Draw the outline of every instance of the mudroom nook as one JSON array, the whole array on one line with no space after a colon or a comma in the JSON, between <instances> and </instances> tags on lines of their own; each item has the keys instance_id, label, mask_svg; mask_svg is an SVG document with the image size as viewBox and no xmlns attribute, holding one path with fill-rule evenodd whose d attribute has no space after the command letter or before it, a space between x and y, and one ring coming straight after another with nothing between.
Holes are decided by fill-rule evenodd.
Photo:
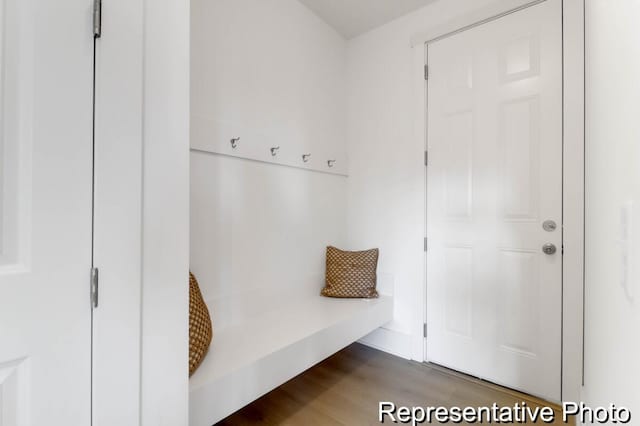
<instances>
[{"instance_id":1,"label":"mudroom nook","mask_svg":"<svg viewBox=\"0 0 640 426\"><path fill-rule=\"evenodd\" d=\"M547 424L636 424L640 415L638 287L640 280L640 119L639 0L55 0L0 0L0 426L57 426L368 425L382 423L490 423L507 418Z\"/></svg>"},{"instance_id":2,"label":"mudroom nook","mask_svg":"<svg viewBox=\"0 0 640 426\"><path fill-rule=\"evenodd\" d=\"M342 299L320 296L325 282L325 253L328 246L347 247L348 159L347 148L346 45L342 37L300 2L252 3L251 7L236 1L196 1L192 2L191 137L191 269L199 281L203 295L212 314L213 338L209 353L190 380L190 424L209 426L345 347L390 323L394 316L394 276L380 272L377 281L378 298L368 299ZM357 250L375 247L348 245L349 249Z\"/></svg>"}]
</instances>

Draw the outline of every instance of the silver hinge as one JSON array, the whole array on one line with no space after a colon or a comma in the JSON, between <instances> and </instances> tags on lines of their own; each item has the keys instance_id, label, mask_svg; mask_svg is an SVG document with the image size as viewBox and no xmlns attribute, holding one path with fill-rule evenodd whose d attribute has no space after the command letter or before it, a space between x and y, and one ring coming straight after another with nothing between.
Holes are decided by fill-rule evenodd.
<instances>
[{"instance_id":1,"label":"silver hinge","mask_svg":"<svg viewBox=\"0 0 640 426\"><path fill-rule=\"evenodd\" d=\"M424 155L424 163L426 167L428 164L428 151L425 150Z\"/></svg>"},{"instance_id":2,"label":"silver hinge","mask_svg":"<svg viewBox=\"0 0 640 426\"><path fill-rule=\"evenodd\" d=\"M102 4L102 0L94 0L93 7L93 32L95 38L101 38L101 33L102 25L101 20Z\"/></svg>"},{"instance_id":3,"label":"silver hinge","mask_svg":"<svg viewBox=\"0 0 640 426\"><path fill-rule=\"evenodd\" d=\"M429 70L428 65L425 64L424 67L424 79L427 80L428 80L429 76Z\"/></svg>"},{"instance_id":4,"label":"silver hinge","mask_svg":"<svg viewBox=\"0 0 640 426\"><path fill-rule=\"evenodd\" d=\"M427 323L424 323L423 326L423 337L426 338L427 338L427 333L428 335L427 329L428 331L427 327Z\"/></svg>"},{"instance_id":5,"label":"silver hinge","mask_svg":"<svg viewBox=\"0 0 640 426\"><path fill-rule=\"evenodd\" d=\"M428 246L427 237L425 237L424 240L424 251L427 252Z\"/></svg>"},{"instance_id":6,"label":"silver hinge","mask_svg":"<svg viewBox=\"0 0 640 426\"><path fill-rule=\"evenodd\" d=\"M91 268L90 290L91 296L91 305L94 309L98 307L99 295L99 272L98 268Z\"/></svg>"}]
</instances>

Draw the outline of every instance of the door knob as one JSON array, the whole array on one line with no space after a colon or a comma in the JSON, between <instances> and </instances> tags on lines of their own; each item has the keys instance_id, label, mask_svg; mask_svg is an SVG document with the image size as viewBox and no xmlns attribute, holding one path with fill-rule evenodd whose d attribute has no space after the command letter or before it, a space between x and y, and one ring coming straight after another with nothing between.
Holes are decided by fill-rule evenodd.
<instances>
[{"instance_id":1,"label":"door knob","mask_svg":"<svg viewBox=\"0 0 640 426\"><path fill-rule=\"evenodd\" d=\"M552 255L556 253L557 252L557 248L555 244L550 243L546 243L548 244L543 245L542 250L545 254L550 255Z\"/></svg>"},{"instance_id":2,"label":"door knob","mask_svg":"<svg viewBox=\"0 0 640 426\"><path fill-rule=\"evenodd\" d=\"M552 232L556 230L557 226L556 222L552 220L545 220L543 224L543 229L548 232Z\"/></svg>"}]
</instances>

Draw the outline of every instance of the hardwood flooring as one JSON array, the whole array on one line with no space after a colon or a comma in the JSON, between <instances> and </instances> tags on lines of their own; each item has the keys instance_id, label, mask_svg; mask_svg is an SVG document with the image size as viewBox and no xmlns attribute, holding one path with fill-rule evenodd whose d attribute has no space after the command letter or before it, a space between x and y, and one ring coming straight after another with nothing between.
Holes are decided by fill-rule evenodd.
<instances>
[{"instance_id":1,"label":"hardwood flooring","mask_svg":"<svg viewBox=\"0 0 640 426\"><path fill-rule=\"evenodd\" d=\"M371 425L378 425L378 401L390 401L400 406L415 406L426 407L446 406L473 407L490 406L495 402L502 406L511 407L524 401L529 407L552 406L556 412L556 424L563 424L559 407L551 405L532 397L472 378L438 367L405 360L359 344L353 344L220 422L219 425Z\"/></svg>"}]
</instances>

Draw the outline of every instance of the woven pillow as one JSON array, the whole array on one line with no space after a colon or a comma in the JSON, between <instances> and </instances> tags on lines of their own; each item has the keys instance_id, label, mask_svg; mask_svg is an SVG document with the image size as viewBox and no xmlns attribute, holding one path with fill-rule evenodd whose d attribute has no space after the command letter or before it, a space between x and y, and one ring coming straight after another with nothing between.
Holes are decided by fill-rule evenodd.
<instances>
[{"instance_id":1,"label":"woven pillow","mask_svg":"<svg viewBox=\"0 0 640 426\"><path fill-rule=\"evenodd\" d=\"M321 294L328 297L347 298L377 298L378 294L376 290L377 276L378 249L363 251L352 252L340 250L334 247L328 246L326 253L326 282Z\"/></svg>"},{"instance_id":2,"label":"woven pillow","mask_svg":"<svg viewBox=\"0 0 640 426\"><path fill-rule=\"evenodd\" d=\"M194 275L190 271L189 276L189 358L189 376L193 374L202 362L209 348L212 338L212 325L208 309L202 297L198 283Z\"/></svg>"}]
</instances>

